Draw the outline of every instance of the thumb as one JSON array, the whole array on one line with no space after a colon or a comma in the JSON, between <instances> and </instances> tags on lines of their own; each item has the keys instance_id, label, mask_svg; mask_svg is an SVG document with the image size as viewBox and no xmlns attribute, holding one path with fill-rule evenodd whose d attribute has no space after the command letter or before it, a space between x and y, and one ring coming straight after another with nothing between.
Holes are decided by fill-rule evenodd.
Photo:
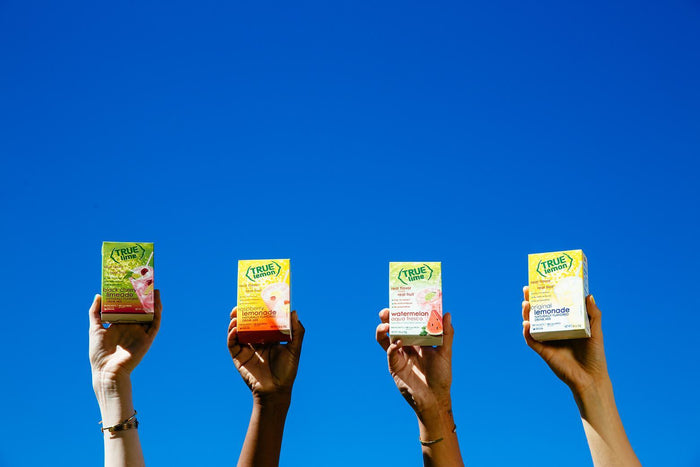
<instances>
[{"instance_id":1,"label":"thumb","mask_svg":"<svg viewBox=\"0 0 700 467\"><path fill-rule=\"evenodd\" d=\"M305 328L301 323L299 319L296 311L293 311L291 315L292 339L287 345L290 352L298 359L300 355L305 332Z\"/></svg>"},{"instance_id":2,"label":"thumb","mask_svg":"<svg viewBox=\"0 0 700 467\"><path fill-rule=\"evenodd\" d=\"M602 313L597 306L593 295L588 295L586 298L586 306L591 328L591 337L602 337L602 325L601 321L602 317Z\"/></svg>"},{"instance_id":3,"label":"thumb","mask_svg":"<svg viewBox=\"0 0 700 467\"><path fill-rule=\"evenodd\" d=\"M101 297L98 293L94 297L93 302L89 310L90 328L102 328L101 313Z\"/></svg>"}]
</instances>

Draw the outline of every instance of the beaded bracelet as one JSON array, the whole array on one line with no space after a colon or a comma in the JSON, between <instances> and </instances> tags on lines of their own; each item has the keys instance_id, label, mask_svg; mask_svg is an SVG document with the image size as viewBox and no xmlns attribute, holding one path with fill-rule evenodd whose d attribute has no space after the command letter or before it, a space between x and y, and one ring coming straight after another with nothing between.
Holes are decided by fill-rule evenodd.
<instances>
[{"instance_id":1,"label":"beaded bracelet","mask_svg":"<svg viewBox=\"0 0 700 467\"><path fill-rule=\"evenodd\" d=\"M103 432L108 431L111 433L129 430L129 429L136 428L137 430L139 423L136 418L137 412L135 410L133 415L124 421L112 426L108 427L102 427L101 430ZM101 420L98 424L102 424Z\"/></svg>"}]
</instances>

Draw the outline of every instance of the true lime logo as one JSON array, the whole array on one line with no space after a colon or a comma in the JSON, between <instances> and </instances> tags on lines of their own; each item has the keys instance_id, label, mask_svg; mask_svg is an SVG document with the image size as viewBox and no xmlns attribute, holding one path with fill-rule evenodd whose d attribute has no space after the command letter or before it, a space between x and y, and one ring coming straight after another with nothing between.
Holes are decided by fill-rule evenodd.
<instances>
[{"instance_id":1,"label":"true lime logo","mask_svg":"<svg viewBox=\"0 0 700 467\"><path fill-rule=\"evenodd\" d=\"M247 270L245 275L251 282L255 282L257 279L269 276L278 276L282 269L280 265L275 261L271 261L270 263L264 265L258 266L250 266Z\"/></svg>"},{"instance_id":2,"label":"true lime logo","mask_svg":"<svg viewBox=\"0 0 700 467\"><path fill-rule=\"evenodd\" d=\"M537 266L536 271L543 277L554 272L562 270L569 270L572 266L574 261L572 257L565 253L562 254L552 259L544 260L540 260Z\"/></svg>"},{"instance_id":3,"label":"true lime logo","mask_svg":"<svg viewBox=\"0 0 700 467\"><path fill-rule=\"evenodd\" d=\"M145 248L137 243L132 246L121 248L113 248L110 257L114 262L118 263L129 260L139 259L143 259L146 252Z\"/></svg>"},{"instance_id":4,"label":"true lime logo","mask_svg":"<svg viewBox=\"0 0 700 467\"><path fill-rule=\"evenodd\" d=\"M418 267L412 268L402 268L399 272L397 278L399 281L408 286L408 282L413 282L419 280L430 280L433 274L433 270L425 263L423 265Z\"/></svg>"}]
</instances>

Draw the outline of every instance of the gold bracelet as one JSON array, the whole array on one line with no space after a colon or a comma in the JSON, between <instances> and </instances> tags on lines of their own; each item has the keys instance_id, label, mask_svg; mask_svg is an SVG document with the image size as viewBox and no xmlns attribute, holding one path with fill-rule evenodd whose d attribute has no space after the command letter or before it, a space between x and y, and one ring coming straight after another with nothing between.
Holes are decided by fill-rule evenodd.
<instances>
[{"instance_id":1,"label":"gold bracelet","mask_svg":"<svg viewBox=\"0 0 700 467\"><path fill-rule=\"evenodd\" d=\"M111 433L128 430L134 428L138 428L139 423L136 418L137 412L135 410L133 415L124 421L112 426L108 427L102 427L101 430L103 432L108 431ZM104 423L101 420L99 423L100 424Z\"/></svg>"}]
</instances>

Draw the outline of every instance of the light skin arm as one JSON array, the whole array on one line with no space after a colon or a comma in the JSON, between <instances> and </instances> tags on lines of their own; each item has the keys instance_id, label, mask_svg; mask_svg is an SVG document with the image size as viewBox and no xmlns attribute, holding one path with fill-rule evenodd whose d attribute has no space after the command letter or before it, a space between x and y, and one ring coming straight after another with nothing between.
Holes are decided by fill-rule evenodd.
<instances>
[{"instance_id":1,"label":"light skin arm","mask_svg":"<svg viewBox=\"0 0 700 467\"><path fill-rule=\"evenodd\" d=\"M452 347L454 336L454 330L449 312L443 316L444 333L442 346L436 347L404 346L400 339L392 344L389 335L389 309L383 309L378 313L381 321L376 330L376 340L386 352L389 370L397 387L416 414L418 422L420 440L429 441L442 440L429 446L421 445L425 466L464 466L458 442L453 416L450 390L452 379Z\"/></svg>"},{"instance_id":2,"label":"light skin arm","mask_svg":"<svg viewBox=\"0 0 700 467\"><path fill-rule=\"evenodd\" d=\"M130 375L149 349L159 329L162 309L159 291L155 290L155 310L153 322L148 324L113 324L105 328L100 320L101 297L96 295L89 312L90 319L89 340L89 353L92 372L92 383L102 416L102 426L107 427L121 423L131 417L134 413ZM133 428L128 430L112 433L106 430L103 434L106 467L145 466L137 429Z\"/></svg>"},{"instance_id":3,"label":"light skin arm","mask_svg":"<svg viewBox=\"0 0 700 467\"><path fill-rule=\"evenodd\" d=\"M552 370L571 390L578 407L594 465L599 466L641 466L628 439L616 406L611 381L608 373L604 349L601 319L601 313L592 295L588 296L586 300L591 329L591 338L541 342L535 341L530 334L530 317L529 287L524 287L524 300L522 304L523 334L527 343L549 366Z\"/></svg>"},{"instance_id":4,"label":"light skin arm","mask_svg":"<svg viewBox=\"0 0 700 467\"><path fill-rule=\"evenodd\" d=\"M228 347L234 363L244 381L251 391L253 399L253 407L246 436L238 462L238 466L255 466L265 467L278 466L285 422L291 401L292 388L297 372L305 330L300 322L296 311L292 312L291 319L293 341L285 344L242 344L238 341L237 318L237 308L231 311L228 333Z\"/></svg>"}]
</instances>

